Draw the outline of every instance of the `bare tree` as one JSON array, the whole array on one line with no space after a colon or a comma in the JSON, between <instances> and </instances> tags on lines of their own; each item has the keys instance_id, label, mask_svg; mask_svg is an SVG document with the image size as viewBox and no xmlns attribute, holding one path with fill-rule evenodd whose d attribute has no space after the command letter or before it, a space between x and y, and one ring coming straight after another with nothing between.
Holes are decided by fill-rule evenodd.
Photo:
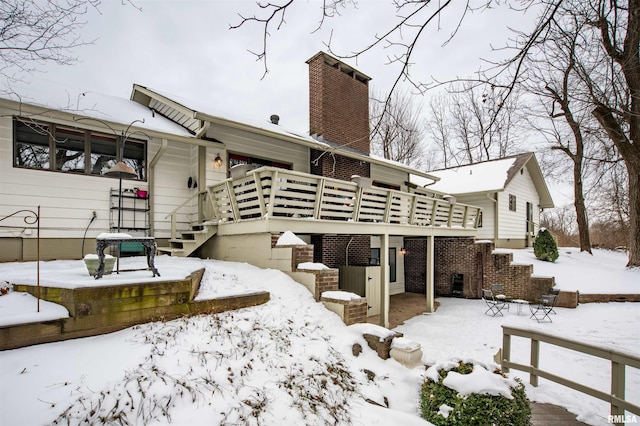
<instances>
[{"instance_id":1,"label":"bare tree","mask_svg":"<svg viewBox=\"0 0 640 426\"><path fill-rule=\"evenodd\" d=\"M513 96L506 100L506 104L498 105L502 101L494 96L493 86L489 85L474 87L465 83L460 89L451 88L446 95L441 94L432 98L430 103L429 134L436 149L441 153L445 167L456 165L474 163L507 156L521 150L521 146L527 134L520 124L517 116L519 97Z\"/></svg>"},{"instance_id":2,"label":"bare tree","mask_svg":"<svg viewBox=\"0 0 640 426\"><path fill-rule=\"evenodd\" d=\"M577 72L577 50L583 41L581 34L585 23L569 15L560 28L556 21L550 26L549 34L540 44L536 54L532 56L528 72L528 79L523 82L530 91L538 95L546 116L552 123L545 122L538 130L549 139L551 149L565 154L572 164L575 215L578 229L580 250L592 253L583 182L586 152L584 130L585 122L591 117L587 107L577 96L581 90L581 82ZM568 132L563 131L562 124L568 128ZM563 123L558 123L559 118Z\"/></svg>"},{"instance_id":3,"label":"bare tree","mask_svg":"<svg viewBox=\"0 0 640 426\"><path fill-rule=\"evenodd\" d=\"M370 104L371 136L372 152L388 159L417 168L421 167L423 154L422 143L425 131L422 121L422 109L407 92L396 92L391 98L392 100L386 114L383 115L384 100L388 96L384 94L373 97Z\"/></svg>"},{"instance_id":4,"label":"bare tree","mask_svg":"<svg viewBox=\"0 0 640 426\"><path fill-rule=\"evenodd\" d=\"M427 170L435 170L452 166L455 157L452 151L453 142L453 138L450 132L446 99L441 95L432 98L429 107L429 118L427 122L427 131L434 146L428 150L436 160L427 165Z\"/></svg>"},{"instance_id":5,"label":"bare tree","mask_svg":"<svg viewBox=\"0 0 640 426\"><path fill-rule=\"evenodd\" d=\"M73 64L76 60L72 50L83 45L90 44L93 40L84 40L79 33L86 23L83 19L90 8L98 8L103 0L1 0L0 5L0 73L6 80L5 85L20 79L20 73L34 71L39 64L50 62L61 64ZM130 0L121 0L123 4L128 3L137 8Z\"/></svg>"},{"instance_id":6,"label":"bare tree","mask_svg":"<svg viewBox=\"0 0 640 426\"><path fill-rule=\"evenodd\" d=\"M640 267L640 191L636 191L640 186L640 0L526 0L518 2L491 0L467 0L464 11L487 11L496 7L518 7L523 10L535 8L539 13L532 31L516 33L513 54L506 60L493 63L477 72L472 78L457 79L492 84L496 91L497 107L489 128L507 103L503 102L514 93L527 68L527 62L536 46L548 40L550 25L564 26L563 18L576 16L586 23L580 36L587 42L581 46L578 72L588 89L593 114L623 159L628 172L630 230L628 267ZM331 41L327 44L331 53L341 58L356 58L380 46L388 47L388 62L400 67L389 93L393 93L400 82L405 81L421 92L445 83L415 80L410 71L416 52L428 36L427 28L438 27L442 11L450 7L454 2L447 0L435 3L430 0L391 0L396 8L396 16L389 20L389 26L381 31L367 44L346 55L331 51ZM247 18L242 17L238 27L250 22L257 22L262 26L264 37L263 51L257 55L266 61L267 38L272 25L282 26L287 9L295 0L283 1L279 3L267 3L260 6L262 14ZM321 25L327 17L335 16L339 8L355 2L346 0L325 0L322 7ZM466 15L464 12L452 31L452 37L463 22ZM385 113L390 104L390 96L382 109Z\"/></svg>"}]
</instances>

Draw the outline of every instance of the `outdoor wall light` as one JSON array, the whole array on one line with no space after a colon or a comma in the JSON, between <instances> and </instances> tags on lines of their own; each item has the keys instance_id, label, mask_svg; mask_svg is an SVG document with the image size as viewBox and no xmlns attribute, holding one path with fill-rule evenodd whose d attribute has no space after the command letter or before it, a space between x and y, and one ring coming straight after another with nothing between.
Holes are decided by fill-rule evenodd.
<instances>
[{"instance_id":1,"label":"outdoor wall light","mask_svg":"<svg viewBox=\"0 0 640 426\"><path fill-rule=\"evenodd\" d=\"M223 165L223 161L219 153L218 153L215 158L214 161L215 166L217 167L221 167Z\"/></svg>"},{"instance_id":2,"label":"outdoor wall light","mask_svg":"<svg viewBox=\"0 0 640 426\"><path fill-rule=\"evenodd\" d=\"M407 253L407 251L405 247L402 247L400 250L400 254L402 255L406 255Z\"/></svg>"}]
</instances>

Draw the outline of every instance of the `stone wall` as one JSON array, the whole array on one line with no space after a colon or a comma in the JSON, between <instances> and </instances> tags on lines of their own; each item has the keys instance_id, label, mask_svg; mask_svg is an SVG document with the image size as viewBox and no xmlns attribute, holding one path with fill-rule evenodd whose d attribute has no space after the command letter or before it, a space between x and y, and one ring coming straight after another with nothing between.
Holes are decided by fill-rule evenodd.
<instances>
[{"instance_id":1,"label":"stone wall","mask_svg":"<svg viewBox=\"0 0 640 426\"><path fill-rule=\"evenodd\" d=\"M188 315L222 312L266 303L269 299L269 293L265 292L201 301L193 301L193 297L197 289L204 269L181 281L162 281L114 286L77 288L73 289L46 287L40 287L41 298L64 306L69 312L71 318L7 327L0 327L0 350L12 349L32 345L108 333L139 324L160 320L169 320ZM13 291L26 292L36 295L37 287L30 285L20 285L16 284Z\"/></svg>"}]
</instances>

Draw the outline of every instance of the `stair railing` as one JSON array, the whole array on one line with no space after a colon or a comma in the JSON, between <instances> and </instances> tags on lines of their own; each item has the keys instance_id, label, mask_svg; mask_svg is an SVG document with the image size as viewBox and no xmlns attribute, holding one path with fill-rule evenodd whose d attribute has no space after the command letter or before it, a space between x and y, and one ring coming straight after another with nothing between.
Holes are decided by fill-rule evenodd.
<instances>
[{"instance_id":1,"label":"stair railing","mask_svg":"<svg viewBox=\"0 0 640 426\"><path fill-rule=\"evenodd\" d=\"M165 219L171 218L171 239L176 239L177 235L177 215L180 210L186 206L196 198L198 198L198 220L200 221L204 220L203 213L203 205L205 201L208 191L206 190L201 190L185 200L183 203L178 206L165 216Z\"/></svg>"}]
</instances>

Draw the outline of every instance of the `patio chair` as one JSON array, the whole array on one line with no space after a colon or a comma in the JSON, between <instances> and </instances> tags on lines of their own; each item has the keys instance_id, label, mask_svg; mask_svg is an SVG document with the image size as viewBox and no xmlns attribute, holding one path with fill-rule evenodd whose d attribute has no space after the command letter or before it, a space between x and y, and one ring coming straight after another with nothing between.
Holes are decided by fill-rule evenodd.
<instances>
[{"instance_id":1,"label":"patio chair","mask_svg":"<svg viewBox=\"0 0 640 426\"><path fill-rule=\"evenodd\" d=\"M503 316L502 311L505 307L507 305L505 301L500 299L496 299L493 294L492 291L483 289L482 292L482 297L486 304L488 308L485 312L485 315L488 315L494 317L498 315Z\"/></svg>"},{"instance_id":2,"label":"patio chair","mask_svg":"<svg viewBox=\"0 0 640 426\"><path fill-rule=\"evenodd\" d=\"M505 309L509 310L510 304L509 306L510 301L510 297L509 299L504 293L503 286L503 284L492 284L491 286L491 290L495 299L504 301L506 303L505 308Z\"/></svg>"},{"instance_id":3,"label":"patio chair","mask_svg":"<svg viewBox=\"0 0 640 426\"><path fill-rule=\"evenodd\" d=\"M551 288L548 290L548 294L550 295L554 295L558 297L559 297L560 293L560 291L559 289ZM552 308L550 312L552 314L556 314L556 311Z\"/></svg>"},{"instance_id":4,"label":"patio chair","mask_svg":"<svg viewBox=\"0 0 640 426\"><path fill-rule=\"evenodd\" d=\"M553 322L549 316L550 313L552 313L554 307L558 296L556 295L542 295L538 304L530 304L529 307L532 315L531 315L530 319L535 319L539 322L543 322L547 318L549 322Z\"/></svg>"}]
</instances>

